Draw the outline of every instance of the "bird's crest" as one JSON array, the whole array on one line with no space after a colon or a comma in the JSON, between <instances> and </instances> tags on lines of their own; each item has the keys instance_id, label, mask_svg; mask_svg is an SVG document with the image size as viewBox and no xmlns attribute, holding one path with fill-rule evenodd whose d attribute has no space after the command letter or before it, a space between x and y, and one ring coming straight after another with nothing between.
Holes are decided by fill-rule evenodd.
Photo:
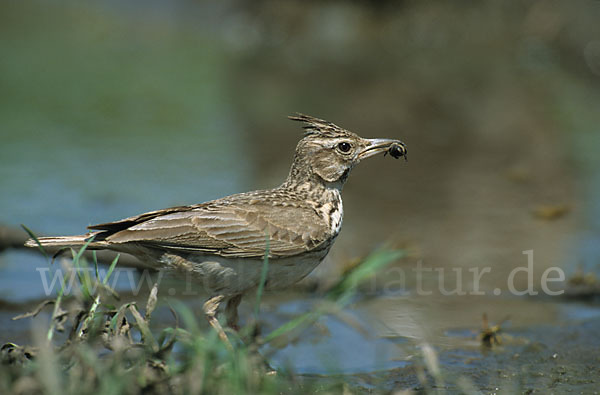
<instances>
[{"instance_id":1,"label":"bird's crest","mask_svg":"<svg viewBox=\"0 0 600 395\"><path fill-rule=\"evenodd\" d=\"M296 115L288 116L290 120L302 122L306 125L303 127L305 130L305 137L312 135L326 137L337 137L350 135L354 136L354 133L348 131L328 121L300 113L296 113Z\"/></svg>"}]
</instances>

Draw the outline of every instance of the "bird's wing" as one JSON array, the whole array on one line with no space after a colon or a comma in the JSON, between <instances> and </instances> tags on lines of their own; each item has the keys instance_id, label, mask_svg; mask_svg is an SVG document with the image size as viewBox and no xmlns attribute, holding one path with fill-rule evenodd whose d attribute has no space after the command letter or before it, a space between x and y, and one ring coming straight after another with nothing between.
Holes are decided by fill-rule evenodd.
<instances>
[{"instance_id":1,"label":"bird's wing","mask_svg":"<svg viewBox=\"0 0 600 395\"><path fill-rule=\"evenodd\" d=\"M194 206L190 205L188 206L180 206L148 212L116 221L89 226L88 229L112 232L116 232L157 217L166 215L168 214L189 211L195 208L199 207L199 205Z\"/></svg>"},{"instance_id":2,"label":"bird's wing","mask_svg":"<svg viewBox=\"0 0 600 395\"><path fill-rule=\"evenodd\" d=\"M139 243L148 246L185 252L198 252L233 257L263 257L265 253L267 234L269 239L269 256L274 257L292 256L312 249L327 240L329 236L323 229L327 229L323 220L313 208L302 202L294 203L294 207L259 202L254 201L240 204L212 203L195 206L186 206L147 213L115 222L89 227L107 231L104 240L111 243Z\"/></svg>"}]
</instances>

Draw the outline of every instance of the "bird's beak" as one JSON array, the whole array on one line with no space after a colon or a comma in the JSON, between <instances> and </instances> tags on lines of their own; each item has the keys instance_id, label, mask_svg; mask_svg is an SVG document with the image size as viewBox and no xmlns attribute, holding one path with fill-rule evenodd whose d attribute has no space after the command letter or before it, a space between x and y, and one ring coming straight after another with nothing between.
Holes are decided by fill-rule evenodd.
<instances>
[{"instance_id":1,"label":"bird's beak","mask_svg":"<svg viewBox=\"0 0 600 395\"><path fill-rule=\"evenodd\" d=\"M380 153L389 153L396 158L402 156L406 156L407 152L406 145L402 142L398 140L388 139L365 139L367 143L366 147L358 153L358 159L360 160L365 159Z\"/></svg>"}]
</instances>

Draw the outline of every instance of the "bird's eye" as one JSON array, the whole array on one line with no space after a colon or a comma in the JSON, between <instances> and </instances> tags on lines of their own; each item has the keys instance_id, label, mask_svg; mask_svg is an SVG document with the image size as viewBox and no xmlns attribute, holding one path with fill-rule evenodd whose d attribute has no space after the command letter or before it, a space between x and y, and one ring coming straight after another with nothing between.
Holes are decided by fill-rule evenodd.
<instances>
[{"instance_id":1,"label":"bird's eye","mask_svg":"<svg viewBox=\"0 0 600 395\"><path fill-rule=\"evenodd\" d=\"M347 142L340 142L337 147L341 152L345 153L349 152L351 148L351 144Z\"/></svg>"}]
</instances>

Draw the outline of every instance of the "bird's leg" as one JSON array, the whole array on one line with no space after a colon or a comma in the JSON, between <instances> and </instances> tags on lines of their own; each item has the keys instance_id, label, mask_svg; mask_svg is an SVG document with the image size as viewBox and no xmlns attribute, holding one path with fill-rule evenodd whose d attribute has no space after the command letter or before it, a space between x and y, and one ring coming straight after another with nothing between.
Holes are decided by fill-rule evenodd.
<instances>
[{"instance_id":1,"label":"bird's leg","mask_svg":"<svg viewBox=\"0 0 600 395\"><path fill-rule=\"evenodd\" d=\"M227 303L225 312L227 321L227 326L235 330L236 331L240 331L237 323L238 319L238 307L242 299L242 294L236 295L229 299Z\"/></svg>"},{"instance_id":2,"label":"bird's leg","mask_svg":"<svg viewBox=\"0 0 600 395\"><path fill-rule=\"evenodd\" d=\"M227 347L231 349L233 348L223 329L216 316L218 309L219 305L225 297L224 295L217 295L209 299L204 303L203 308L204 312L209 323L216 331L221 339L226 345Z\"/></svg>"}]
</instances>

